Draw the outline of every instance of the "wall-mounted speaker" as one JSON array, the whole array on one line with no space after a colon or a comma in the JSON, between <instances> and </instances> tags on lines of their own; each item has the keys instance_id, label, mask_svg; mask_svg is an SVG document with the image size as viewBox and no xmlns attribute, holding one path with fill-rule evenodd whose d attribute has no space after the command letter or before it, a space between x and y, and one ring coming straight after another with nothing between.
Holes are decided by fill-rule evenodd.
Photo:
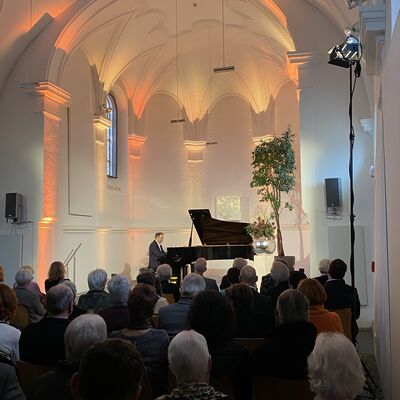
<instances>
[{"instance_id":1,"label":"wall-mounted speaker","mask_svg":"<svg viewBox=\"0 0 400 400\"><path fill-rule=\"evenodd\" d=\"M20 222L22 213L22 205L23 197L21 194L17 193L6 193L5 210L5 217L8 223L9 221L14 222L12 223Z\"/></svg>"},{"instance_id":2,"label":"wall-mounted speaker","mask_svg":"<svg viewBox=\"0 0 400 400\"><path fill-rule=\"evenodd\" d=\"M325 178L325 194L326 202L327 214L333 214L337 215L339 210L342 206L341 178Z\"/></svg>"}]
</instances>

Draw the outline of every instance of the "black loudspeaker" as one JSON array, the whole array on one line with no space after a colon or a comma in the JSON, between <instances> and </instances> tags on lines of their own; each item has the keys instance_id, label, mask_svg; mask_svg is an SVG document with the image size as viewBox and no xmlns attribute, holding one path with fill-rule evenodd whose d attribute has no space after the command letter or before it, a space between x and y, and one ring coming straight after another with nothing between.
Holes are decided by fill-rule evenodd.
<instances>
[{"instance_id":1,"label":"black loudspeaker","mask_svg":"<svg viewBox=\"0 0 400 400\"><path fill-rule=\"evenodd\" d=\"M6 193L5 210L5 217L8 223L11 219L12 222L20 222L22 211L22 195L17 193Z\"/></svg>"},{"instance_id":2,"label":"black loudspeaker","mask_svg":"<svg viewBox=\"0 0 400 400\"><path fill-rule=\"evenodd\" d=\"M327 209L334 208L339 208L342 206L341 183L341 182L340 178L326 178L325 181L325 185L326 203Z\"/></svg>"}]
</instances>

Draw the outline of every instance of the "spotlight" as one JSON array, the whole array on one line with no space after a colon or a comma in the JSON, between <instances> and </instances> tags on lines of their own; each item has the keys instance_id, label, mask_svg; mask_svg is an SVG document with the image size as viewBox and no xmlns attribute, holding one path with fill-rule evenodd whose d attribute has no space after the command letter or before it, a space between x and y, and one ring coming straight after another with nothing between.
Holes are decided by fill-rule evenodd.
<instances>
[{"instance_id":1,"label":"spotlight","mask_svg":"<svg viewBox=\"0 0 400 400\"><path fill-rule=\"evenodd\" d=\"M350 32L347 32L347 38L342 44L334 46L333 48L329 50L330 58L329 63L335 65L345 68L349 68L351 64L359 62L361 58L361 45L359 39Z\"/></svg>"},{"instance_id":2,"label":"spotlight","mask_svg":"<svg viewBox=\"0 0 400 400\"><path fill-rule=\"evenodd\" d=\"M365 0L345 0L349 10L361 5Z\"/></svg>"}]
</instances>

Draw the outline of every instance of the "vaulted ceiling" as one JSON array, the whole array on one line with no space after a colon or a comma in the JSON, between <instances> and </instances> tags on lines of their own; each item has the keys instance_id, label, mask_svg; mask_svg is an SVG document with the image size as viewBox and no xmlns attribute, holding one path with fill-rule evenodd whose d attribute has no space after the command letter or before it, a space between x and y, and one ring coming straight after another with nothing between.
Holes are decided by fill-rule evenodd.
<instances>
[{"instance_id":1,"label":"vaulted ceiling","mask_svg":"<svg viewBox=\"0 0 400 400\"><path fill-rule=\"evenodd\" d=\"M221 23L221 2L215 0L19 0L0 0L0 93L11 70L31 41L55 19L73 5L78 10L79 18L71 19L68 33L59 39L57 46L69 54L80 48L95 68L107 92L117 80L124 85L128 94L132 98L134 112L139 118L146 103L154 93L163 92L176 95L179 90L179 100L184 106L190 120L200 119L213 102L230 93L235 93L248 101L255 111L266 111L270 98L290 79L291 71L287 64L286 53L295 49L285 16L279 7L280 0L225 0L225 31ZM349 13L343 0L306 0L326 14L339 28L354 23L355 13ZM213 68L222 66L224 50L227 65L235 65L235 73L213 75ZM225 33L225 48L221 41Z\"/></svg>"}]
</instances>

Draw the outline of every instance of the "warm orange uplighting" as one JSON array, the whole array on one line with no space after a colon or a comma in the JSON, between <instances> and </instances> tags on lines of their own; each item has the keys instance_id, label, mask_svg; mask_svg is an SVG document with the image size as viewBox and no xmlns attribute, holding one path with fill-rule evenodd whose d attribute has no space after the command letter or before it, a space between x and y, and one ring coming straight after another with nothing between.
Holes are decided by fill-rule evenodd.
<instances>
[{"instance_id":1,"label":"warm orange uplighting","mask_svg":"<svg viewBox=\"0 0 400 400\"><path fill-rule=\"evenodd\" d=\"M54 240L54 223L56 222L56 218L52 217L43 217L38 224L38 243L37 247L38 251L37 256L37 280L40 287L43 292L44 290L44 282L47 277L48 268L53 260Z\"/></svg>"},{"instance_id":2,"label":"warm orange uplighting","mask_svg":"<svg viewBox=\"0 0 400 400\"><path fill-rule=\"evenodd\" d=\"M278 5L273 1L271 0L262 0L262 3L272 12L285 28L287 28L287 19L285 15Z\"/></svg>"}]
</instances>

